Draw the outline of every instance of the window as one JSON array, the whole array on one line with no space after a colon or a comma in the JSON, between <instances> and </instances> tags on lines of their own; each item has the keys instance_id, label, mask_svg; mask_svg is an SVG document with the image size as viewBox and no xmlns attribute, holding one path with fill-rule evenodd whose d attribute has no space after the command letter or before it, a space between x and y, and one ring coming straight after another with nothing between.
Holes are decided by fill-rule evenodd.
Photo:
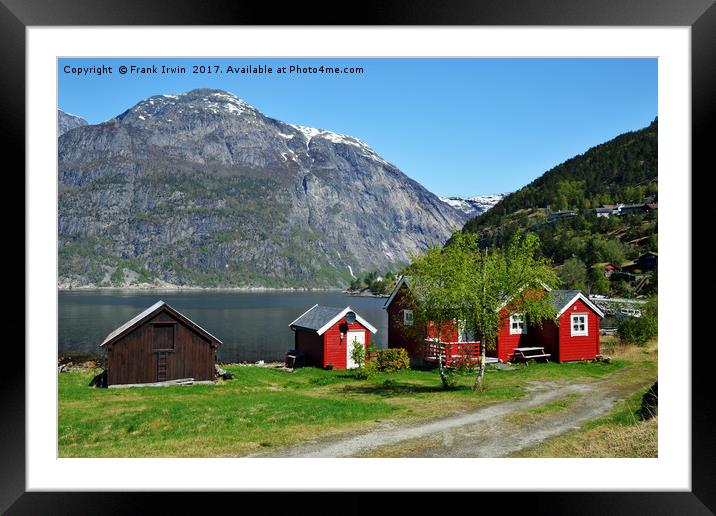
<instances>
[{"instance_id":1,"label":"window","mask_svg":"<svg viewBox=\"0 0 716 516\"><path fill-rule=\"evenodd\" d=\"M571 336L588 336L588 319L587 314L571 314Z\"/></svg>"},{"instance_id":2,"label":"window","mask_svg":"<svg viewBox=\"0 0 716 516\"><path fill-rule=\"evenodd\" d=\"M412 326L413 324L413 311L411 310L403 310L404 325L408 326Z\"/></svg>"},{"instance_id":3,"label":"window","mask_svg":"<svg viewBox=\"0 0 716 516\"><path fill-rule=\"evenodd\" d=\"M527 330L526 325L524 321L524 315L520 313L510 314L510 334L526 334Z\"/></svg>"},{"instance_id":4,"label":"window","mask_svg":"<svg viewBox=\"0 0 716 516\"><path fill-rule=\"evenodd\" d=\"M153 327L153 350L173 350L175 346L175 325L172 323L156 323L152 325Z\"/></svg>"}]
</instances>

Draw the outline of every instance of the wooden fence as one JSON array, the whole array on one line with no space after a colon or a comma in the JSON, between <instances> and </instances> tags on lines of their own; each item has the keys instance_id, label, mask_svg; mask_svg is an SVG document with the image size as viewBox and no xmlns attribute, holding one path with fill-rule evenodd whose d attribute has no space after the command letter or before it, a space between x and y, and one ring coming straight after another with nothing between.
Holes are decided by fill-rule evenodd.
<instances>
[{"instance_id":1,"label":"wooden fence","mask_svg":"<svg viewBox=\"0 0 716 516\"><path fill-rule=\"evenodd\" d=\"M457 365L461 363L470 363L479 361L481 351L480 342L439 342L432 340L426 340L424 347L424 356L426 360L438 362L438 356L445 366L449 367Z\"/></svg>"}]
</instances>

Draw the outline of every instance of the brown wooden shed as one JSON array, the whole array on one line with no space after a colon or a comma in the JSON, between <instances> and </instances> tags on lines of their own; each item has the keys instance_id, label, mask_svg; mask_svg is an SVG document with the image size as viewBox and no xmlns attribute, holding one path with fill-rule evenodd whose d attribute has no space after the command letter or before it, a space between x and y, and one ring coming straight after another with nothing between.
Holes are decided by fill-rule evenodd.
<instances>
[{"instance_id":1,"label":"brown wooden shed","mask_svg":"<svg viewBox=\"0 0 716 516\"><path fill-rule=\"evenodd\" d=\"M107 385L154 383L187 378L192 378L197 381L215 380L216 351L221 341L192 321L162 301L159 301L109 334L99 347L106 349L107 359Z\"/></svg>"}]
</instances>

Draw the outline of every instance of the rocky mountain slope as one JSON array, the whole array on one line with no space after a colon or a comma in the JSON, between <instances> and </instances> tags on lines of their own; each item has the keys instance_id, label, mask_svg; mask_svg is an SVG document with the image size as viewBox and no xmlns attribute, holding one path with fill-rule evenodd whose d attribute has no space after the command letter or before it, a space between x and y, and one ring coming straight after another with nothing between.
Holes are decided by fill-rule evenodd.
<instances>
[{"instance_id":1,"label":"rocky mountain slope","mask_svg":"<svg viewBox=\"0 0 716 516\"><path fill-rule=\"evenodd\" d=\"M183 94L154 96L141 102L115 118L98 125L87 125L64 133L59 140L59 183L60 287L145 284L194 286L309 287L343 287L360 271L396 269L409 260L409 254L446 241L453 228L460 228L466 217L415 182L357 138L328 131L288 124L267 116L234 95L220 90L199 89Z\"/></svg>"},{"instance_id":2,"label":"rocky mountain slope","mask_svg":"<svg viewBox=\"0 0 716 516\"><path fill-rule=\"evenodd\" d=\"M500 194L495 194L481 195L473 197L462 197L456 196L444 197L440 197L440 200L457 209L464 213L467 218L471 219L484 213L494 206L508 194L504 193Z\"/></svg>"},{"instance_id":3,"label":"rocky mountain slope","mask_svg":"<svg viewBox=\"0 0 716 516\"><path fill-rule=\"evenodd\" d=\"M77 127L88 125L88 122L84 118L74 115L65 112L61 110L58 110L58 137L68 131Z\"/></svg>"}]
</instances>

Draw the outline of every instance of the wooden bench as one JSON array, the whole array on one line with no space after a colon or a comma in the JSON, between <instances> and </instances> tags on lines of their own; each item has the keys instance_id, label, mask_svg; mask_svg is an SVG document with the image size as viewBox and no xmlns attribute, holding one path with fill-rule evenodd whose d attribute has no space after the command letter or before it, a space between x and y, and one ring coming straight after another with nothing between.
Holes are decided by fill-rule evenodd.
<instances>
[{"instance_id":1,"label":"wooden bench","mask_svg":"<svg viewBox=\"0 0 716 516\"><path fill-rule=\"evenodd\" d=\"M552 354L545 353L544 347L525 347L523 348L515 348L515 349L511 356L512 356L513 362L517 360L526 362L531 359L537 359L544 358L547 362Z\"/></svg>"}]
</instances>

